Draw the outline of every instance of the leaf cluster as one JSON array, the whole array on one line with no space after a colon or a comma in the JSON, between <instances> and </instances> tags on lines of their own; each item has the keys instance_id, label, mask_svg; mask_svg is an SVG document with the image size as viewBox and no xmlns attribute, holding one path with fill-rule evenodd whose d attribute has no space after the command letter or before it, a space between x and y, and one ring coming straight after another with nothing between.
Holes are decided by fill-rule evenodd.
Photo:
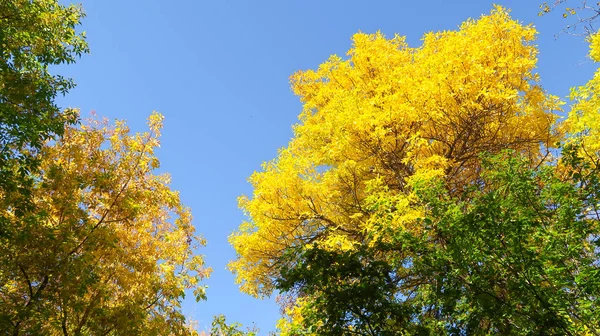
<instances>
[{"instance_id":1,"label":"leaf cluster","mask_svg":"<svg viewBox=\"0 0 600 336\"><path fill-rule=\"evenodd\" d=\"M74 84L72 80L50 72L49 66L67 63L73 63L79 56L88 51L84 33L77 32L76 29L84 15L82 8L75 5L65 6L54 0L9 0L0 2L0 195L6 198L8 193L18 192L20 196L11 206L22 209L33 206L30 197L32 180L30 174L38 168L39 160L36 155L43 145L45 141L62 134L66 124L74 124L79 116L74 109L61 110L55 103L55 98L73 88ZM6 218L0 216L0 235L3 227L7 225Z\"/></svg>"}]
</instances>

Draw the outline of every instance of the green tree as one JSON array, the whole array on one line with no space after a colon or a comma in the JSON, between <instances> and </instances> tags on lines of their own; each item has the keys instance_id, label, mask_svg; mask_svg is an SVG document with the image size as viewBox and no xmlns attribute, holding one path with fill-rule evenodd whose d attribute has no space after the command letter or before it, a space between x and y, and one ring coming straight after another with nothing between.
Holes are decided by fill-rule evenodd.
<instances>
[{"instance_id":1,"label":"green tree","mask_svg":"<svg viewBox=\"0 0 600 336\"><path fill-rule=\"evenodd\" d=\"M309 330L321 335L357 334L370 335L424 334L511 335L565 335L598 334L600 322L596 299L600 294L600 215L597 210L600 203L600 170L577 155L577 147L567 146L560 164L532 167L531 162L517 153L511 152L485 159L482 176L478 183L459 195L453 195L442 178L414 180L411 187L417 196L416 203L428 206L427 215L420 220L427 232L417 235L401 230L392 230L384 218L380 224L389 240L384 244L365 245L355 251L341 252L325 251L317 247L307 250L287 250L292 256L294 266L283 270L278 288L284 291L293 290L308 298L305 304L299 306L303 319L297 330ZM371 211L381 211L387 204L373 203Z\"/></svg>"},{"instance_id":2,"label":"green tree","mask_svg":"<svg viewBox=\"0 0 600 336\"><path fill-rule=\"evenodd\" d=\"M237 322L235 322L228 324L225 316L221 314L221 315L214 316L213 320L211 324L211 331L209 335L214 336L256 336L258 333L258 329L254 327L255 328L248 328L244 331L241 324Z\"/></svg>"},{"instance_id":3,"label":"green tree","mask_svg":"<svg viewBox=\"0 0 600 336\"><path fill-rule=\"evenodd\" d=\"M0 4L0 194L2 198L15 198L8 202L11 207L21 209L29 204L28 187L31 182L28 178L30 173L37 168L36 154L46 140L62 134L65 124L73 124L77 119L77 114L72 110L61 111L54 101L58 94L65 94L74 85L72 80L50 73L49 66L74 62L78 56L88 51L84 34L75 30L84 14L80 6L72 5L68 6L60 5L57 0L2 0ZM8 195L17 191L19 195Z\"/></svg>"}]
</instances>

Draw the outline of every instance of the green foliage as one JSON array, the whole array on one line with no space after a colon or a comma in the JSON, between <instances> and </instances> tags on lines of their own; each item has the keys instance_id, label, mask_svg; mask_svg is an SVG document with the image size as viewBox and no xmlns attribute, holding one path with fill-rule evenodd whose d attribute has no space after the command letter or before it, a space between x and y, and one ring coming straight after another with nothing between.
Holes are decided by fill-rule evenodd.
<instances>
[{"instance_id":1,"label":"green foliage","mask_svg":"<svg viewBox=\"0 0 600 336\"><path fill-rule=\"evenodd\" d=\"M258 329L254 328L249 328L245 331L241 330L242 326L238 321L231 324L227 324L225 315L220 315L214 316L213 320L211 324L211 335L216 336L256 336L258 333Z\"/></svg>"},{"instance_id":2,"label":"green foliage","mask_svg":"<svg viewBox=\"0 0 600 336\"><path fill-rule=\"evenodd\" d=\"M9 206L21 209L29 205L29 174L36 169L38 162L34 156L45 141L56 135L61 135L66 124L73 124L77 119L77 114L72 110L61 111L54 101L58 94L64 94L74 86L72 80L50 73L48 66L74 62L78 56L89 51L83 34L75 30L84 14L81 7L73 5L67 6L60 5L57 0L2 0L0 4L0 192L4 198L15 197ZM6 195L18 191L18 196Z\"/></svg>"},{"instance_id":3,"label":"green foliage","mask_svg":"<svg viewBox=\"0 0 600 336\"><path fill-rule=\"evenodd\" d=\"M396 272L392 264L377 257L384 253L392 252L393 246L380 244L371 248L362 247L355 251L335 252L321 249L316 246L301 252L289 251L286 256L289 265L295 263L294 267L285 267L282 271L282 276L278 283L278 289L286 292L295 291L311 296L311 301L304 309L304 322L310 331L322 335L340 335L354 331L364 332L371 335L397 335L400 331L418 335L420 328L409 320L415 312L411 306L396 297L398 283L402 280Z\"/></svg>"},{"instance_id":4,"label":"green foliage","mask_svg":"<svg viewBox=\"0 0 600 336\"><path fill-rule=\"evenodd\" d=\"M310 298L302 308L304 329L313 333L327 335L353 334L370 335L422 334L439 335L564 335L595 334L599 332L600 316L596 299L600 294L600 233L598 207L600 203L600 171L578 156L576 145L563 149L563 157L560 163L532 167L531 162L513 151L485 158L482 178L457 196L439 178L417 181L411 186L422 204L428 208L427 214L421 221L427 231L419 236L402 230L385 229L392 241L388 244L364 245L356 251L334 252L311 248L299 253L291 249L286 253L295 266L282 270L278 288L284 291L294 290L298 295Z\"/></svg>"}]
</instances>

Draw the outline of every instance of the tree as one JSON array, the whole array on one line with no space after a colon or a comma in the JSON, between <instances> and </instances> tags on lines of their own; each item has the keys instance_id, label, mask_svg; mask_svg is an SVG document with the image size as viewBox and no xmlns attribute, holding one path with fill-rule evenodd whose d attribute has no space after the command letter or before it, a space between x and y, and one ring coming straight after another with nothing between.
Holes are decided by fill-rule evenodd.
<instances>
[{"instance_id":1,"label":"tree","mask_svg":"<svg viewBox=\"0 0 600 336\"><path fill-rule=\"evenodd\" d=\"M211 324L211 330L210 334L205 332L200 335L225 336L255 336L259 333L257 327L249 328L245 331L241 330L242 326L240 323L236 322L229 324L227 324L225 315L215 315Z\"/></svg>"},{"instance_id":2,"label":"tree","mask_svg":"<svg viewBox=\"0 0 600 336\"><path fill-rule=\"evenodd\" d=\"M88 51L84 34L75 30L84 14L81 7L73 5L67 6L60 5L57 0L4 0L0 4L0 197L9 197L5 194L17 192L21 194L19 203L15 203L10 206L20 209L31 205L28 200L29 173L36 169L38 162L35 155L46 140L62 134L65 124L73 124L76 120L77 114L71 109L61 111L55 102L56 95L65 93L74 86L72 80L50 73L48 66L74 62L78 56ZM0 231L5 223L0 222Z\"/></svg>"},{"instance_id":3,"label":"tree","mask_svg":"<svg viewBox=\"0 0 600 336\"><path fill-rule=\"evenodd\" d=\"M562 17L566 19L574 19L574 22L567 25L563 31L572 34L589 36L595 33L597 30L595 25L600 15L600 3L592 1L581 0L573 7L565 7L565 5L569 5L574 2L570 0L555 0L549 3L544 1L540 6L540 12L537 14L541 16L557 10L560 7L564 7ZM578 31L578 28L582 28L583 32Z\"/></svg>"},{"instance_id":4,"label":"tree","mask_svg":"<svg viewBox=\"0 0 600 336\"><path fill-rule=\"evenodd\" d=\"M69 126L65 129L63 139L46 143L41 150L40 171L33 176L32 197L36 210L17 216L11 207L3 207L4 217L11 219L6 234L0 241L0 329L15 335L25 334L64 335L134 335L193 334L181 313L180 304L186 289L193 289L197 300L205 299L204 287L198 282L209 275L210 269L204 267L202 256L194 254L195 249L203 245L205 240L195 236L190 210L181 204L178 192L170 190L168 174L155 174L159 163L153 152L159 145L162 116L155 113L149 118L150 132L132 135L124 122L118 121L113 128L104 121L93 120L79 128Z\"/></svg>"},{"instance_id":5,"label":"tree","mask_svg":"<svg viewBox=\"0 0 600 336\"><path fill-rule=\"evenodd\" d=\"M420 219L425 231L417 234L389 226L385 217L379 220L388 242L358 248L347 252L327 251L317 246L308 250L295 249L293 266L282 271L279 289L301 291L306 299L294 308L302 318L283 324L292 335L308 329L320 335L337 335L352 332L365 335L431 334L522 335L591 335L599 333L600 315L597 311L596 299L600 293L599 267L600 253L600 215L597 210L600 200L600 170L579 156L575 147L566 147L560 165L545 165L531 168L531 162L517 153L509 152L485 159L480 184L454 197L441 178L415 179L411 185L417 204L428 207L427 214ZM378 208L386 204L375 203L371 207Z\"/></svg>"},{"instance_id":6,"label":"tree","mask_svg":"<svg viewBox=\"0 0 600 336\"><path fill-rule=\"evenodd\" d=\"M554 126L561 101L543 91L534 72L536 62L535 29L512 20L505 9L497 6L490 15L463 23L459 30L425 34L421 47L410 48L401 36L388 40L380 34L356 34L347 61L334 55L316 71L303 71L292 76L292 86L305 105L291 143L249 179L255 189L252 198L241 197L240 206L250 218L229 238L239 257L229 264L244 292L257 296L270 295L275 288L286 291L296 298L296 304L287 311L291 319L279 325L284 333L348 334L489 333L497 332L572 333L595 321L595 317L575 318L579 311L548 305L548 297L537 298L531 291L545 284L528 280L530 269L541 266L575 258L578 250L550 262L545 255L533 254L530 261L511 272L501 261L489 262L484 258L489 238L464 234L486 220L499 236L492 243L502 244L500 237L511 237L513 246L501 257L516 263L523 244L517 244L523 232L508 232L517 226L511 220L518 219L537 229L541 222L533 210L545 202L558 202L559 194L537 198L533 205L517 197L519 190L503 190L514 179L523 183L534 194L537 182L560 183L533 176L542 172L535 169L559 162L551 154L567 129ZM519 160L490 164L484 158L511 152ZM520 212L506 211L496 224L497 210L513 208L528 212L529 219L520 218ZM558 219L560 209L543 215L554 219L557 227L566 227L567 219ZM516 176L496 177L502 169L513 166ZM506 197L505 202L484 203L490 197ZM515 278L509 285L498 280L504 275ZM506 301L501 310L493 295ZM547 329L536 329L536 323L547 323ZM561 270L552 281L563 281ZM478 219L479 205L487 212ZM473 248L463 251L475 237ZM472 281L471 276L481 277L481 283ZM563 297L564 292L552 296L552 300ZM459 244L452 238L466 236ZM505 297L497 295L506 285ZM527 248L545 246L532 243ZM461 253L471 253L463 261Z\"/></svg>"},{"instance_id":7,"label":"tree","mask_svg":"<svg viewBox=\"0 0 600 336\"><path fill-rule=\"evenodd\" d=\"M570 111L564 126L565 130L573 135L567 141L571 144L576 143L580 151L579 155L586 158L592 165L596 167L600 166L600 120L598 117L598 113L600 105L600 70L596 70L594 76L585 85L571 89L571 99L574 103ZM589 56L595 63L600 62L600 33L597 32L589 37L590 45L590 51Z\"/></svg>"},{"instance_id":8,"label":"tree","mask_svg":"<svg viewBox=\"0 0 600 336\"><path fill-rule=\"evenodd\" d=\"M417 209L409 211L411 200L405 193L407 179L416 174L443 174L455 191L476 182L480 166L479 154L484 152L497 153L507 148L524 153L536 161L542 158L541 148L551 147L559 137L552 127L559 101L546 93L536 84L537 76L534 72L536 50L532 44L536 31L510 19L505 10L498 8L488 16L464 23L459 31L426 34L420 48L409 48L400 36L388 41L380 34L356 34L349 61L334 56L317 71L299 72L292 77L294 89L304 102L304 110L300 117L301 123L294 128L295 136L288 147L281 150L276 160L264 164L264 170L249 178L254 187L254 198L241 197L240 204L250 218L230 239L240 258L230 264L244 291L257 295L270 294L280 265L276 263L284 248L313 242L336 249L350 249L364 241L365 233L375 225L374 215L364 209L364 202L382 185L389 189L386 196L398 211L394 211L394 225L419 230L413 220L422 213Z\"/></svg>"}]
</instances>

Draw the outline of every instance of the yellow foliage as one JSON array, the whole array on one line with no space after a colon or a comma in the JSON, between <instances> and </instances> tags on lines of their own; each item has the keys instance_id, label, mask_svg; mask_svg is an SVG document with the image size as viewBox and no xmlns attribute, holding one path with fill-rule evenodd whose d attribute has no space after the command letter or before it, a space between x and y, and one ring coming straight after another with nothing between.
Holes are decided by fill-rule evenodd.
<instances>
[{"instance_id":1,"label":"yellow foliage","mask_svg":"<svg viewBox=\"0 0 600 336\"><path fill-rule=\"evenodd\" d=\"M190 210L181 204L178 192L171 189L169 175L153 173L159 165L153 151L159 144L162 116L155 112L149 119L150 132L132 135L124 122L117 122L113 128L105 121L91 120L80 128L68 127L62 140L48 144L43 148L41 168L34 191L35 210L28 218L32 222L15 220L9 227L14 228L11 241L1 240L0 251L6 257L2 263L1 282L12 284L0 290L1 316L9 316L15 329L44 335L73 334L100 335L111 330L118 334L178 334L194 334L186 325L180 310L180 301L186 289L194 289L199 299L204 298L204 287L198 283L209 275L210 269L205 267L202 256L194 255L194 250L204 244L204 239L195 236Z\"/></svg>"},{"instance_id":2,"label":"yellow foliage","mask_svg":"<svg viewBox=\"0 0 600 336\"><path fill-rule=\"evenodd\" d=\"M600 166L600 70L597 69L593 77L586 85L572 89L571 98L574 102L571 110L563 125L566 131L572 135L566 140L569 142L575 142L580 144L580 155L588 160L596 166ZM600 33L596 33L590 37L590 57L596 62L600 62Z\"/></svg>"},{"instance_id":3,"label":"yellow foliage","mask_svg":"<svg viewBox=\"0 0 600 336\"><path fill-rule=\"evenodd\" d=\"M303 324L304 319L302 313L303 310L308 309L307 305L309 302L304 298L298 298L293 305L285 309L284 313L284 317L278 320L277 325L277 330L279 331L279 335L284 336L290 336L302 334L302 335L311 336L316 335L315 333L305 332Z\"/></svg>"},{"instance_id":4,"label":"yellow foliage","mask_svg":"<svg viewBox=\"0 0 600 336\"><path fill-rule=\"evenodd\" d=\"M512 149L540 159L542 148L552 147L560 136L552 127L561 104L556 97L546 94L537 83L538 76L533 72L536 64L535 29L512 20L505 9L497 6L489 15L463 23L459 30L425 34L420 47L409 47L404 37L385 38L381 33L353 35L353 46L345 58L333 56L316 70L299 71L291 77L292 88L305 105L294 130L294 137L273 161L265 163L261 172L256 172L249 178L254 190L252 197L242 197L239 204L249 218L230 238L239 258L229 264L243 291L257 296L270 294L273 288L272 279L277 276L278 260L285 249L317 245L325 249L347 249L385 239L385 225L403 228L416 234L423 232L418 220L423 211L414 205L410 182L411 177L444 176L453 188L461 188L475 179L479 170L479 155L486 152L495 153L505 149Z\"/></svg>"}]
</instances>

